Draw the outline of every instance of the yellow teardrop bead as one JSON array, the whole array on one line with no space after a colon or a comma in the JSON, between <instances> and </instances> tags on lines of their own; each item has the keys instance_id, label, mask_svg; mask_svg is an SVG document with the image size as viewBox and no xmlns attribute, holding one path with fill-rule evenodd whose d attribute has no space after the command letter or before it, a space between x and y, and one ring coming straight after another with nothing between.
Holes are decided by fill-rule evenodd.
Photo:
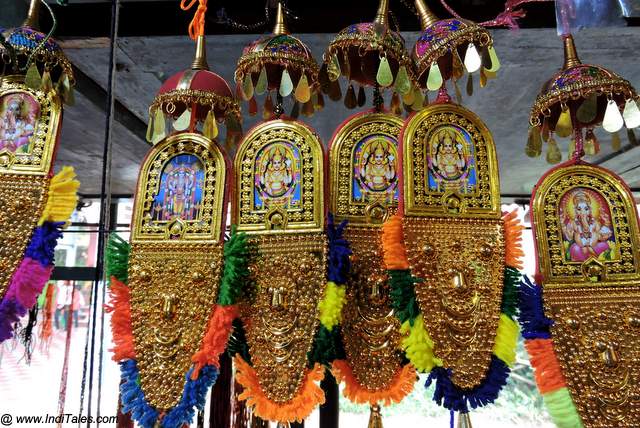
<instances>
[{"instance_id":1,"label":"yellow teardrop bead","mask_svg":"<svg viewBox=\"0 0 640 428\"><path fill-rule=\"evenodd\" d=\"M156 144L163 139L166 135L166 130L165 119L164 114L162 110L162 107L158 107L155 112L153 121L153 125L154 131L153 129L152 143Z\"/></svg>"},{"instance_id":2,"label":"yellow teardrop bead","mask_svg":"<svg viewBox=\"0 0 640 428\"><path fill-rule=\"evenodd\" d=\"M32 89L39 90L41 86L42 82L42 78L35 64L36 63L32 63L28 69L25 78L25 84Z\"/></svg>"},{"instance_id":3,"label":"yellow teardrop bead","mask_svg":"<svg viewBox=\"0 0 640 428\"><path fill-rule=\"evenodd\" d=\"M267 68L263 67L259 75L259 77L257 83L255 87L255 93L259 94L260 95L265 93L267 89L268 81L266 69Z\"/></svg>"},{"instance_id":4,"label":"yellow teardrop bead","mask_svg":"<svg viewBox=\"0 0 640 428\"><path fill-rule=\"evenodd\" d=\"M494 73L498 71L500 69L501 65L499 59L495 50L493 46L492 45L489 49L489 53L491 60L491 68L488 69L489 72Z\"/></svg>"},{"instance_id":5,"label":"yellow teardrop bead","mask_svg":"<svg viewBox=\"0 0 640 428\"><path fill-rule=\"evenodd\" d=\"M190 111L187 107L182 114L174 121L172 125L175 130L178 131L183 131L187 129L189 127L191 119L191 113Z\"/></svg>"},{"instance_id":6,"label":"yellow teardrop bead","mask_svg":"<svg viewBox=\"0 0 640 428\"><path fill-rule=\"evenodd\" d=\"M336 81L340 76L341 72L340 68L339 61L336 55L333 55L330 60L327 67L327 74L329 78L330 81Z\"/></svg>"},{"instance_id":7,"label":"yellow teardrop bead","mask_svg":"<svg viewBox=\"0 0 640 428\"><path fill-rule=\"evenodd\" d=\"M377 81L381 86L386 87L390 86L393 82L393 75L391 71L389 63L386 57L383 56L380 60L380 62L377 73L376 78Z\"/></svg>"},{"instance_id":8,"label":"yellow teardrop bead","mask_svg":"<svg viewBox=\"0 0 640 428\"><path fill-rule=\"evenodd\" d=\"M437 62L433 62L430 68L427 79L427 88L432 91L438 90L442 86L443 80L441 72Z\"/></svg>"},{"instance_id":9,"label":"yellow teardrop bead","mask_svg":"<svg viewBox=\"0 0 640 428\"><path fill-rule=\"evenodd\" d=\"M303 73L299 81L294 94L296 99L301 103L307 103L311 97L310 86L309 88L307 76Z\"/></svg>"},{"instance_id":10,"label":"yellow teardrop bead","mask_svg":"<svg viewBox=\"0 0 640 428\"><path fill-rule=\"evenodd\" d=\"M213 110L210 110L207 115L203 127L203 133L208 139L213 140L217 137L219 132L215 116Z\"/></svg>"},{"instance_id":11,"label":"yellow teardrop bead","mask_svg":"<svg viewBox=\"0 0 640 428\"><path fill-rule=\"evenodd\" d=\"M242 88L243 96L245 100L248 100L252 98L254 93L254 87L253 85L251 73L247 73L244 78Z\"/></svg>"},{"instance_id":12,"label":"yellow teardrop bead","mask_svg":"<svg viewBox=\"0 0 640 428\"><path fill-rule=\"evenodd\" d=\"M559 116L555 129L555 133L559 136L563 138L569 137L573 132L573 128L571 118L570 109L565 106L562 110Z\"/></svg>"},{"instance_id":13,"label":"yellow teardrop bead","mask_svg":"<svg viewBox=\"0 0 640 428\"><path fill-rule=\"evenodd\" d=\"M279 94L283 97L285 97L291 94L293 90L293 83L287 69L283 69L279 90Z\"/></svg>"},{"instance_id":14,"label":"yellow teardrop bead","mask_svg":"<svg viewBox=\"0 0 640 428\"><path fill-rule=\"evenodd\" d=\"M399 70L396 77L395 84L396 92L402 95L407 94L411 89L411 83L405 66L403 64Z\"/></svg>"}]
</instances>

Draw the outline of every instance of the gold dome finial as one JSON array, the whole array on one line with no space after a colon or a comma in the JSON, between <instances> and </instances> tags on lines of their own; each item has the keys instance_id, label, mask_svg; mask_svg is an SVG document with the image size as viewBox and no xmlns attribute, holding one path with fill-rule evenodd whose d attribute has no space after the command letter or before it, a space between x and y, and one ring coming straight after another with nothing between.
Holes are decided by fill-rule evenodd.
<instances>
[{"instance_id":1,"label":"gold dome finial","mask_svg":"<svg viewBox=\"0 0 640 428\"><path fill-rule=\"evenodd\" d=\"M432 12L426 4L424 0L415 0L415 5L421 24L421 28L424 32L424 30L438 21L438 17Z\"/></svg>"},{"instance_id":2,"label":"gold dome finial","mask_svg":"<svg viewBox=\"0 0 640 428\"><path fill-rule=\"evenodd\" d=\"M375 17L374 22L381 25L388 26L388 17L389 1L387 0L380 0L379 7Z\"/></svg>"},{"instance_id":3,"label":"gold dome finial","mask_svg":"<svg viewBox=\"0 0 640 428\"><path fill-rule=\"evenodd\" d=\"M578 56L573 37L570 33L569 35L563 36L564 48L564 54L565 58L563 68L566 69L582 64Z\"/></svg>"},{"instance_id":4,"label":"gold dome finial","mask_svg":"<svg viewBox=\"0 0 640 428\"><path fill-rule=\"evenodd\" d=\"M31 28L38 31L39 25L39 18L40 0L31 0L28 12L27 17L23 23L23 26Z\"/></svg>"},{"instance_id":5,"label":"gold dome finial","mask_svg":"<svg viewBox=\"0 0 640 428\"><path fill-rule=\"evenodd\" d=\"M273 35L278 35L289 34L289 31L286 26L285 20L285 16L282 4L282 2L278 2L277 9L275 25L273 31Z\"/></svg>"},{"instance_id":6,"label":"gold dome finial","mask_svg":"<svg viewBox=\"0 0 640 428\"><path fill-rule=\"evenodd\" d=\"M196 42L196 51L194 60L192 64L192 70L209 70L209 68L206 57L206 50L205 35L198 35Z\"/></svg>"}]
</instances>

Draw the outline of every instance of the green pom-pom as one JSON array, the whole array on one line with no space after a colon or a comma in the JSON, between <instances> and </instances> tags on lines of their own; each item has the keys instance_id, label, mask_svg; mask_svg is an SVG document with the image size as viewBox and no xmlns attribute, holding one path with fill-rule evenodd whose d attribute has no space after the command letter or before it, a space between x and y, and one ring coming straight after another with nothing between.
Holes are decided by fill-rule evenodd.
<instances>
[{"instance_id":1,"label":"green pom-pom","mask_svg":"<svg viewBox=\"0 0 640 428\"><path fill-rule=\"evenodd\" d=\"M232 324L233 329L227 344L227 353L232 359L237 353L246 362L251 366L251 359L249 350L243 325L241 319L235 319Z\"/></svg>"},{"instance_id":2,"label":"green pom-pom","mask_svg":"<svg viewBox=\"0 0 640 428\"><path fill-rule=\"evenodd\" d=\"M235 227L232 227L230 239L224 244L224 268L219 291L218 304L225 306L235 304L242 292L244 285L247 281L249 274L248 264L249 254L246 234L242 233L237 233Z\"/></svg>"},{"instance_id":3,"label":"green pom-pom","mask_svg":"<svg viewBox=\"0 0 640 428\"><path fill-rule=\"evenodd\" d=\"M389 282L391 289L390 294L393 308L398 319L403 323L408 320L412 326L420 311L416 299L414 284L423 281L418 278L412 276L409 270L388 270Z\"/></svg>"},{"instance_id":4,"label":"green pom-pom","mask_svg":"<svg viewBox=\"0 0 640 428\"><path fill-rule=\"evenodd\" d=\"M319 363L328 366L336 359L346 359L344 348L341 339L340 327L336 326L331 331L322 325L315 334L312 350L309 352L308 357L309 367L313 367L314 363Z\"/></svg>"},{"instance_id":5,"label":"green pom-pom","mask_svg":"<svg viewBox=\"0 0 640 428\"><path fill-rule=\"evenodd\" d=\"M504 274L504 283L501 312L514 319L517 314L518 300L519 291L518 286L521 280L521 275L519 271L512 267L506 267Z\"/></svg>"},{"instance_id":6,"label":"green pom-pom","mask_svg":"<svg viewBox=\"0 0 640 428\"><path fill-rule=\"evenodd\" d=\"M106 250L105 258L107 274L108 277L114 277L127 285L128 279L128 263L131 245L115 233L114 233L110 235Z\"/></svg>"}]
</instances>

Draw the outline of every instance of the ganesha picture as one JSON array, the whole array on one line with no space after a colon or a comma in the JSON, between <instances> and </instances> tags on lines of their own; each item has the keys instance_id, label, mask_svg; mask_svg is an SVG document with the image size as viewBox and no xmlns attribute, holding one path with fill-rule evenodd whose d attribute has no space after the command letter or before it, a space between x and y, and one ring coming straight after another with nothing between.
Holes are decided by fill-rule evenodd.
<instances>
[{"instance_id":1,"label":"ganesha picture","mask_svg":"<svg viewBox=\"0 0 640 428\"><path fill-rule=\"evenodd\" d=\"M604 261L617 259L616 243L611 221L611 215L609 207L605 200L599 193L592 189L580 187L569 190L563 195L558 206L565 260L569 262L583 262L591 258Z\"/></svg>"},{"instance_id":2,"label":"ganesha picture","mask_svg":"<svg viewBox=\"0 0 640 428\"><path fill-rule=\"evenodd\" d=\"M0 98L0 151L7 151L13 153L31 153L32 137L35 131L36 123L39 118L40 110L39 104L29 94L23 93L11 93Z\"/></svg>"}]
</instances>

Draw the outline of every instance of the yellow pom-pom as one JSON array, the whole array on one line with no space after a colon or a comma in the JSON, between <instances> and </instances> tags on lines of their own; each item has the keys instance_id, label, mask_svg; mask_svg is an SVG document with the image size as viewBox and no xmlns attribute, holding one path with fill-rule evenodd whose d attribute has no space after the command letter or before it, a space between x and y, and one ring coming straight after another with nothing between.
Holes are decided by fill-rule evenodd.
<instances>
[{"instance_id":1,"label":"yellow pom-pom","mask_svg":"<svg viewBox=\"0 0 640 428\"><path fill-rule=\"evenodd\" d=\"M40 225L46 221L57 222L67 222L69 218L75 209L78 201L77 191L80 185L73 168L65 165L62 170L51 179L49 186L47 201L44 209L38 224Z\"/></svg>"},{"instance_id":2,"label":"yellow pom-pom","mask_svg":"<svg viewBox=\"0 0 640 428\"><path fill-rule=\"evenodd\" d=\"M505 314L501 314L498 325L496 338L494 346L493 353L501 360L510 367L514 366L516 359L516 349L519 332L519 328L515 321Z\"/></svg>"},{"instance_id":3,"label":"yellow pom-pom","mask_svg":"<svg viewBox=\"0 0 640 428\"><path fill-rule=\"evenodd\" d=\"M434 366L442 366L442 361L434 356L434 344L425 328L422 313L414 321L413 327L410 325L409 321L405 321L401 327L401 332L404 336L401 342L401 346L410 362L414 365L419 372L428 372L432 370Z\"/></svg>"},{"instance_id":4,"label":"yellow pom-pom","mask_svg":"<svg viewBox=\"0 0 640 428\"><path fill-rule=\"evenodd\" d=\"M333 282L328 282L325 288L324 298L319 302L319 319L322 325L331 331L334 326L339 324L341 320L342 309L345 303L345 285L338 285Z\"/></svg>"}]
</instances>

